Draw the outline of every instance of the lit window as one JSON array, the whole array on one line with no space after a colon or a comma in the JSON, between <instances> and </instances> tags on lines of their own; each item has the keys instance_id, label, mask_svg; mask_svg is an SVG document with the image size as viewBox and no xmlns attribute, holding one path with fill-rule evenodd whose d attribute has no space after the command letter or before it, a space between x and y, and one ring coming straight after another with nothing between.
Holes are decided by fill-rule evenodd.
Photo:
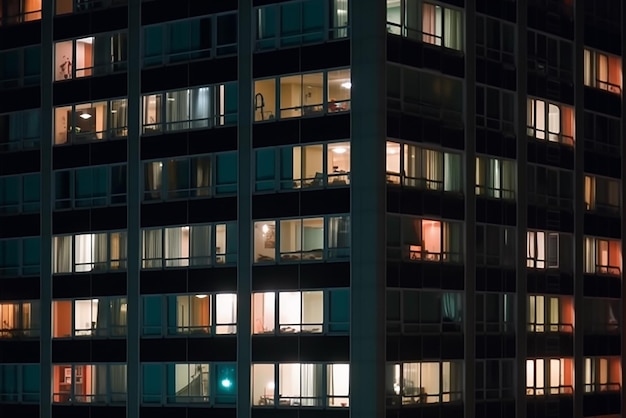
<instances>
[{"instance_id":1,"label":"lit window","mask_svg":"<svg viewBox=\"0 0 626 418\"><path fill-rule=\"evenodd\" d=\"M527 114L528 118L528 135L541 140L547 140L553 142L560 142L567 145L574 145L574 111L573 107L560 104L552 103L542 100L529 98Z\"/></svg>"},{"instance_id":2,"label":"lit window","mask_svg":"<svg viewBox=\"0 0 626 418\"><path fill-rule=\"evenodd\" d=\"M584 49L584 85L607 91L611 93L620 95L622 87L622 66L621 57L607 54L596 51Z\"/></svg>"},{"instance_id":3,"label":"lit window","mask_svg":"<svg viewBox=\"0 0 626 418\"><path fill-rule=\"evenodd\" d=\"M389 33L400 35L427 43L457 50L463 50L463 16L462 11L440 6L432 3L402 0L387 0L387 29Z\"/></svg>"},{"instance_id":4,"label":"lit window","mask_svg":"<svg viewBox=\"0 0 626 418\"><path fill-rule=\"evenodd\" d=\"M126 269L126 232L112 232L110 233L86 234L80 234L72 236L53 236L53 248L54 252L53 263L53 273L93 272L122 269Z\"/></svg>"},{"instance_id":5,"label":"lit window","mask_svg":"<svg viewBox=\"0 0 626 418\"><path fill-rule=\"evenodd\" d=\"M237 83L229 83L220 85L197 87L188 89L167 91L162 93L143 95L143 134L149 134L160 133L164 131L173 131L212 128L218 126L231 125L237 121Z\"/></svg>"},{"instance_id":6,"label":"lit window","mask_svg":"<svg viewBox=\"0 0 626 418\"><path fill-rule=\"evenodd\" d=\"M258 221L254 222L254 261L258 263L269 262L274 262L278 259L282 262L317 261L329 258L340 258L349 257L349 240L350 236L349 223L349 217L343 216L332 216L330 217Z\"/></svg>"},{"instance_id":7,"label":"lit window","mask_svg":"<svg viewBox=\"0 0 626 418\"><path fill-rule=\"evenodd\" d=\"M349 69L342 69L316 73L298 74L254 81L255 94L253 102L254 117L256 121L274 120L278 118L289 118L322 115L326 113L336 113L350 110L351 82Z\"/></svg>"},{"instance_id":8,"label":"lit window","mask_svg":"<svg viewBox=\"0 0 626 418\"><path fill-rule=\"evenodd\" d=\"M394 245L391 241L394 231L397 235L399 227L401 232L402 242L402 257L411 261L450 262L461 262L461 242L462 232L461 223L423 219L405 216L401 218L401 225L390 225L388 229L392 231L388 236L388 246ZM394 217L389 217L390 222L396 223L397 219Z\"/></svg>"},{"instance_id":9,"label":"lit window","mask_svg":"<svg viewBox=\"0 0 626 418\"><path fill-rule=\"evenodd\" d=\"M498 159L480 156L476 158L476 195L481 196L498 199L507 199L511 200L515 198L516 173L515 172L515 161Z\"/></svg>"},{"instance_id":10,"label":"lit window","mask_svg":"<svg viewBox=\"0 0 626 418\"><path fill-rule=\"evenodd\" d=\"M122 337L126 335L127 300L123 297L102 297L91 299L61 300L52 301L52 333L54 338L87 337Z\"/></svg>"},{"instance_id":11,"label":"lit window","mask_svg":"<svg viewBox=\"0 0 626 418\"><path fill-rule=\"evenodd\" d=\"M584 361L585 373L585 392L606 392L608 391L619 392L621 388L621 363L619 357L607 357L603 358L593 357L585 357Z\"/></svg>"},{"instance_id":12,"label":"lit window","mask_svg":"<svg viewBox=\"0 0 626 418\"><path fill-rule=\"evenodd\" d=\"M67 41L57 42L54 49L55 59L54 81L58 81L106 74L125 70L127 57L127 33L115 33L113 34L103 34Z\"/></svg>"},{"instance_id":13,"label":"lit window","mask_svg":"<svg viewBox=\"0 0 626 418\"><path fill-rule=\"evenodd\" d=\"M123 404L126 400L126 365L108 364L101 364L97 365L53 365L53 403L80 403Z\"/></svg>"},{"instance_id":14,"label":"lit window","mask_svg":"<svg viewBox=\"0 0 626 418\"><path fill-rule=\"evenodd\" d=\"M559 268L559 233L536 231L527 231L527 267L540 269L549 268Z\"/></svg>"},{"instance_id":15,"label":"lit window","mask_svg":"<svg viewBox=\"0 0 626 418\"><path fill-rule=\"evenodd\" d=\"M39 321L40 305L39 301L30 301L26 302L0 302L0 338L10 338L14 339L23 338L35 337L39 335Z\"/></svg>"},{"instance_id":16,"label":"lit window","mask_svg":"<svg viewBox=\"0 0 626 418\"><path fill-rule=\"evenodd\" d=\"M406 405L447 402L458 401L462 399L463 377L463 371L462 362L457 361L449 362L420 362L387 364L386 394L391 404L399 406Z\"/></svg>"},{"instance_id":17,"label":"lit window","mask_svg":"<svg viewBox=\"0 0 626 418\"><path fill-rule=\"evenodd\" d=\"M322 291L306 291L302 292L253 293L253 334L273 333L276 328L282 333L322 333L324 326L324 296ZM276 297L278 297L278 306L276 306ZM278 325L274 322L278 318Z\"/></svg>"},{"instance_id":18,"label":"lit window","mask_svg":"<svg viewBox=\"0 0 626 418\"><path fill-rule=\"evenodd\" d=\"M574 315L573 302L571 297L558 296L528 295L528 330L531 332L572 332Z\"/></svg>"},{"instance_id":19,"label":"lit window","mask_svg":"<svg viewBox=\"0 0 626 418\"><path fill-rule=\"evenodd\" d=\"M235 223L228 224L204 225L196 225L143 230L142 259L142 268L180 267L193 266L205 266L216 264L232 263L235 259L236 249Z\"/></svg>"},{"instance_id":20,"label":"lit window","mask_svg":"<svg viewBox=\"0 0 626 418\"><path fill-rule=\"evenodd\" d=\"M584 258L584 272L594 274L605 274L619 276L621 273L622 263L621 244L621 240L605 239L601 238L585 237Z\"/></svg>"},{"instance_id":21,"label":"lit window","mask_svg":"<svg viewBox=\"0 0 626 418\"><path fill-rule=\"evenodd\" d=\"M542 358L538 359L530 359L526 360L526 395L569 394L573 393L573 360L570 358L559 358L545 359Z\"/></svg>"},{"instance_id":22,"label":"lit window","mask_svg":"<svg viewBox=\"0 0 626 418\"><path fill-rule=\"evenodd\" d=\"M324 397L328 407L347 407L349 403L349 364L325 364L282 363L280 364L252 364L252 394L254 406L296 407L305 406L324 406ZM324 394L324 382L326 386L326 394Z\"/></svg>"},{"instance_id":23,"label":"lit window","mask_svg":"<svg viewBox=\"0 0 626 418\"><path fill-rule=\"evenodd\" d=\"M620 180L605 178L589 175L585 175L584 201L586 210L590 211L610 213L619 213L620 209Z\"/></svg>"},{"instance_id":24,"label":"lit window","mask_svg":"<svg viewBox=\"0 0 626 418\"><path fill-rule=\"evenodd\" d=\"M413 187L425 190L434 190L450 192L461 192L463 188L461 181L461 154L451 153L428 149L415 145L397 143L388 141L386 145L386 168L388 184L401 184L407 187Z\"/></svg>"},{"instance_id":25,"label":"lit window","mask_svg":"<svg viewBox=\"0 0 626 418\"><path fill-rule=\"evenodd\" d=\"M42 0L4 0L0 2L0 26L5 25L11 25L30 21L41 20Z\"/></svg>"},{"instance_id":26,"label":"lit window","mask_svg":"<svg viewBox=\"0 0 626 418\"><path fill-rule=\"evenodd\" d=\"M123 138L127 137L127 99L113 100L54 108L54 145L90 142Z\"/></svg>"}]
</instances>

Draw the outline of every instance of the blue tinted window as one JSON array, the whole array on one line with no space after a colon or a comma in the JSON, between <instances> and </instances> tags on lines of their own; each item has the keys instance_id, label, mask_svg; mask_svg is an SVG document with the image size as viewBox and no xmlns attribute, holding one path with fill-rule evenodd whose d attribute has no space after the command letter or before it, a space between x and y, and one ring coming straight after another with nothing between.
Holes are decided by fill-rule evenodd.
<instances>
[{"instance_id":1,"label":"blue tinted window","mask_svg":"<svg viewBox=\"0 0 626 418\"><path fill-rule=\"evenodd\" d=\"M329 331L334 332L345 332L349 331L350 311L349 289L339 289L330 291L329 296L329 304L330 318Z\"/></svg>"},{"instance_id":2,"label":"blue tinted window","mask_svg":"<svg viewBox=\"0 0 626 418\"><path fill-rule=\"evenodd\" d=\"M162 375L160 365L144 364L142 369L142 378L143 382L142 387L143 403L160 403L161 399Z\"/></svg>"},{"instance_id":3,"label":"blue tinted window","mask_svg":"<svg viewBox=\"0 0 626 418\"><path fill-rule=\"evenodd\" d=\"M236 368L234 364L218 364L216 367L216 398L215 403L220 404L234 404L236 400Z\"/></svg>"},{"instance_id":4,"label":"blue tinted window","mask_svg":"<svg viewBox=\"0 0 626 418\"><path fill-rule=\"evenodd\" d=\"M160 335L162 323L161 316L161 296L145 296L143 299L143 335Z\"/></svg>"}]
</instances>

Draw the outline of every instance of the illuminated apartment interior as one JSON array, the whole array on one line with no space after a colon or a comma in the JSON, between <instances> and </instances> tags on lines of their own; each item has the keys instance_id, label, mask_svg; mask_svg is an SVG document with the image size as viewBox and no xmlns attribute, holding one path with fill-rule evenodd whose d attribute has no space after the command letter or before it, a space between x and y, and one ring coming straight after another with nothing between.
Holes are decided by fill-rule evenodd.
<instances>
[{"instance_id":1,"label":"illuminated apartment interior","mask_svg":"<svg viewBox=\"0 0 626 418\"><path fill-rule=\"evenodd\" d=\"M245 0L216 2L191 0L0 0L0 417L49 418L100 416L143 418L216 416L226 418L444 418L615 418L623 415L623 244L623 100L626 8L620 0L585 1L335 0Z\"/></svg>"}]
</instances>

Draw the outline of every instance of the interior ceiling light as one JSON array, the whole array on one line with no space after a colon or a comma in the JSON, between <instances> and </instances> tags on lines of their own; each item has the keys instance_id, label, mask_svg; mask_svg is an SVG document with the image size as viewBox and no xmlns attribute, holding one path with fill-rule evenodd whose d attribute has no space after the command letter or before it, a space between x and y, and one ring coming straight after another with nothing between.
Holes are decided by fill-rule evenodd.
<instances>
[{"instance_id":1,"label":"interior ceiling light","mask_svg":"<svg viewBox=\"0 0 626 418\"><path fill-rule=\"evenodd\" d=\"M331 150L335 153L340 154L346 153L345 152L348 150L344 147L336 147Z\"/></svg>"},{"instance_id":2,"label":"interior ceiling light","mask_svg":"<svg viewBox=\"0 0 626 418\"><path fill-rule=\"evenodd\" d=\"M348 81L343 83L342 82L341 87L346 89L350 89L352 85L350 81Z\"/></svg>"},{"instance_id":3,"label":"interior ceiling light","mask_svg":"<svg viewBox=\"0 0 626 418\"><path fill-rule=\"evenodd\" d=\"M89 119L93 116L92 115L86 112L84 112L80 114L79 117L85 120Z\"/></svg>"}]
</instances>

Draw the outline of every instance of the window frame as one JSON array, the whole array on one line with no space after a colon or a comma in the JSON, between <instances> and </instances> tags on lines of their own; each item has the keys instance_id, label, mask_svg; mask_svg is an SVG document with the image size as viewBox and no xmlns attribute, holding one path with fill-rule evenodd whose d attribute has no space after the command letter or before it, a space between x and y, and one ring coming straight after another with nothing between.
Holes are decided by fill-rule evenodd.
<instances>
[{"instance_id":1,"label":"window frame","mask_svg":"<svg viewBox=\"0 0 626 418\"><path fill-rule=\"evenodd\" d=\"M584 50L584 85L593 88L606 91L613 94L622 96L622 74L623 70L621 57L616 55L585 47ZM611 73L617 65L620 73L618 77ZM605 60L606 71L602 71L602 60Z\"/></svg>"},{"instance_id":2,"label":"window frame","mask_svg":"<svg viewBox=\"0 0 626 418\"><path fill-rule=\"evenodd\" d=\"M85 274L104 273L120 271L125 271L128 256L126 247L128 238L126 230L110 230L108 231L95 231L76 234L63 234L53 235L52 239L53 259L53 275L66 274ZM94 251L101 252L96 256L86 256L87 262L77 261L77 251L81 251L78 246L77 239L80 237L89 237L86 241L91 241L91 248L84 247L93 253ZM101 240L99 244L94 244L94 239L102 240L103 236L106 243L106 249L100 249ZM106 250L106 255L104 261L97 259ZM119 258L112 258L114 252L119 252ZM65 270L62 264L67 264L69 261L69 270ZM69 246L69 249L60 250L61 246ZM70 256L62 255L68 251L70 252ZM122 239L126 240L126 244L122 244ZM116 240L111 237L117 236ZM114 246L117 240L117 247ZM66 258L66 260L61 260L61 258ZM87 271L82 269L87 267Z\"/></svg>"},{"instance_id":3,"label":"window frame","mask_svg":"<svg viewBox=\"0 0 626 418\"><path fill-rule=\"evenodd\" d=\"M53 383L52 404L122 404L126 402L127 394L126 379L116 379L119 383L124 385L123 392L113 390L112 378L110 376L118 373L112 373L112 367L122 367L125 375L127 372L126 363L65 363L67 364L54 363L52 367ZM93 378L93 374L102 372L99 367L104 368L105 390L100 393L92 393L78 394L77 387L90 386L92 392L95 392L94 388L89 385L82 383L89 378ZM62 383L66 388L69 384L69 392L60 390ZM55 385L58 385L59 391L55 392ZM97 368L93 371L91 368ZM60 374L63 369L63 375Z\"/></svg>"},{"instance_id":4,"label":"window frame","mask_svg":"<svg viewBox=\"0 0 626 418\"><path fill-rule=\"evenodd\" d=\"M88 78L100 75L106 75L126 71L128 60L128 34L127 30L119 30L121 31L99 33L84 37L59 40L55 41L53 50L54 58L54 62L53 83L82 78ZM102 57L96 57L95 48L91 47L91 65L77 68L78 58L78 43L89 45L93 45L99 37L108 42L111 49L103 57L107 57L112 60L104 64L96 64L97 59ZM71 43L70 47L69 57L64 53L56 49L68 48L67 43ZM82 60L87 61L87 55L83 54ZM83 51L85 47L83 44Z\"/></svg>"},{"instance_id":5,"label":"window frame","mask_svg":"<svg viewBox=\"0 0 626 418\"><path fill-rule=\"evenodd\" d=\"M236 125L238 117L237 100L238 85L237 81L209 85L193 86L187 88L153 92L142 94L142 136L158 135L171 132L219 128L225 126ZM199 96L205 95L208 112L206 117L194 118L188 117L175 120L169 120L175 112L169 112L167 103L176 102L176 96L187 92L187 96L191 95L192 91ZM182 110L188 113L192 111L191 102L187 100L187 109ZM149 108L154 104L154 112Z\"/></svg>"},{"instance_id":6,"label":"window frame","mask_svg":"<svg viewBox=\"0 0 626 418\"><path fill-rule=\"evenodd\" d=\"M349 368L349 363L339 362L335 363L309 362L305 363L289 362L272 363L254 362L251 365L252 395L252 408L283 408L304 407L333 408L337 407L344 408L349 407L349 393L338 393L334 393L334 386L333 382L335 366L341 366L342 369ZM297 389L299 395L293 396L283 396L285 390L290 391L282 386L282 380L288 381L286 376L283 380L282 367L300 366ZM316 374L309 371L306 375L318 374L319 383L311 388L319 394L311 396L302 395L305 377L302 377L302 369L305 365L317 370ZM258 366L258 373L261 373L261 366L267 369L272 368L271 372L273 380L264 385L262 393L258 393L259 376L255 377L255 370ZM347 376L349 392L349 373L342 375ZM285 372L285 376L290 375Z\"/></svg>"},{"instance_id":7,"label":"window frame","mask_svg":"<svg viewBox=\"0 0 626 418\"><path fill-rule=\"evenodd\" d=\"M206 268L220 266L227 266L235 264L237 259L237 254L230 251L234 248L233 242L237 242L236 229L237 223L232 221L210 223L178 225L172 225L161 227L150 227L141 229L141 270L148 270L178 268ZM169 251L166 242L168 229L179 229L183 232L187 227L188 235L187 239L181 237L183 245L185 240L187 245L187 256L181 251L181 257L167 257ZM192 255L193 237L193 228L202 228L209 227L210 241L207 250L211 253L198 256ZM152 235L159 243L150 243L153 248L147 250L146 243L147 237ZM225 240L223 250L221 246L221 240ZM234 241L229 241L234 234ZM220 235L226 235L222 239ZM194 263L195 259L199 264ZM148 255L153 252L153 256Z\"/></svg>"},{"instance_id":8,"label":"window frame","mask_svg":"<svg viewBox=\"0 0 626 418\"><path fill-rule=\"evenodd\" d=\"M349 214L333 214L329 215L312 216L293 218L263 219L253 220L253 264L261 264L340 261L347 261L350 256L350 235L351 223ZM321 221L322 238L322 246L318 248L306 249L306 221L318 223ZM290 234L292 238L289 244L293 244L294 250L282 247L286 240L282 239L283 235L282 229L296 223L300 224L294 232L297 235ZM264 254L258 250L268 249Z\"/></svg>"},{"instance_id":9,"label":"window frame","mask_svg":"<svg viewBox=\"0 0 626 418\"><path fill-rule=\"evenodd\" d=\"M190 405L201 406L225 406L237 404L237 384L236 364L225 362L208 362L196 363L186 362L148 363L142 362L140 377L140 405L149 407L154 406ZM200 395L178 396L179 391L169 394L170 386L175 386L176 377L180 375L176 372L177 366L186 366L188 370L187 375L190 380L192 366L202 374L207 373L206 383L208 386L206 394ZM154 385L155 381L158 385L158 394L146 393L146 387L147 381ZM182 388L191 386L192 381ZM230 393L220 392L221 388ZM152 375L155 371L159 378ZM204 377L200 386L205 383ZM151 372L148 379L147 371ZM172 381L169 376L174 377ZM206 372L202 370L206 367Z\"/></svg>"},{"instance_id":10,"label":"window frame","mask_svg":"<svg viewBox=\"0 0 626 418\"><path fill-rule=\"evenodd\" d=\"M421 144L388 139L386 143L386 180L388 186L399 186L448 193L464 194L464 185L462 180L463 168L463 159L461 154L457 152L450 152L446 149L438 149L426 147ZM419 160L414 169L416 177L407 176L407 160ZM398 170L394 170L389 167L393 159L398 160ZM461 166L455 168L451 163L452 156L457 159ZM434 155L437 160L436 164L427 163ZM458 175L455 180L453 171L456 170Z\"/></svg>"},{"instance_id":11,"label":"window frame","mask_svg":"<svg viewBox=\"0 0 626 418\"><path fill-rule=\"evenodd\" d=\"M141 338L186 338L227 337L237 334L238 328L237 308L238 300L237 293L231 292L205 292L194 294L143 295L141 299ZM178 325L179 320L185 321L184 315L179 319L179 297L186 298L197 298L201 300L206 300L208 324L192 325L190 319L193 308L190 303L188 309L189 317L189 325ZM220 319L221 314L217 311L223 302L229 310L234 317L229 320ZM175 309L176 317L172 317L172 302L176 303ZM224 300L224 296L231 300L229 305L229 300ZM158 306L158 312L154 311ZM171 323L173 319L177 323ZM154 321L158 320L158 325Z\"/></svg>"},{"instance_id":12,"label":"window frame","mask_svg":"<svg viewBox=\"0 0 626 418\"><path fill-rule=\"evenodd\" d=\"M351 105L351 67L337 67L302 73L283 74L253 79L253 105L254 123L264 123L287 119L294 119L339 114L344 114L350 111ZM306 104L307 99L311 97L311 92L305 92L305 78L313 76L321 77L321 99L312 99L320 103ZM283 96L280 91L286 86L298 86L299 91L297 95L299 102L294 105L283 103ZM331 84L341 83L339 87L339 93L344 93L341 98L336 99L330 94ZM266 111L266 98L261 90L265 91L265 95L269 94L267 100L273 102L273 110L269 104ZM294 83L286 83L287 80L298 80ZM263 87L262 83L269 83L268 87ZM295 96L291 87L291 98Z\"/></svg>"}]
</instances>

